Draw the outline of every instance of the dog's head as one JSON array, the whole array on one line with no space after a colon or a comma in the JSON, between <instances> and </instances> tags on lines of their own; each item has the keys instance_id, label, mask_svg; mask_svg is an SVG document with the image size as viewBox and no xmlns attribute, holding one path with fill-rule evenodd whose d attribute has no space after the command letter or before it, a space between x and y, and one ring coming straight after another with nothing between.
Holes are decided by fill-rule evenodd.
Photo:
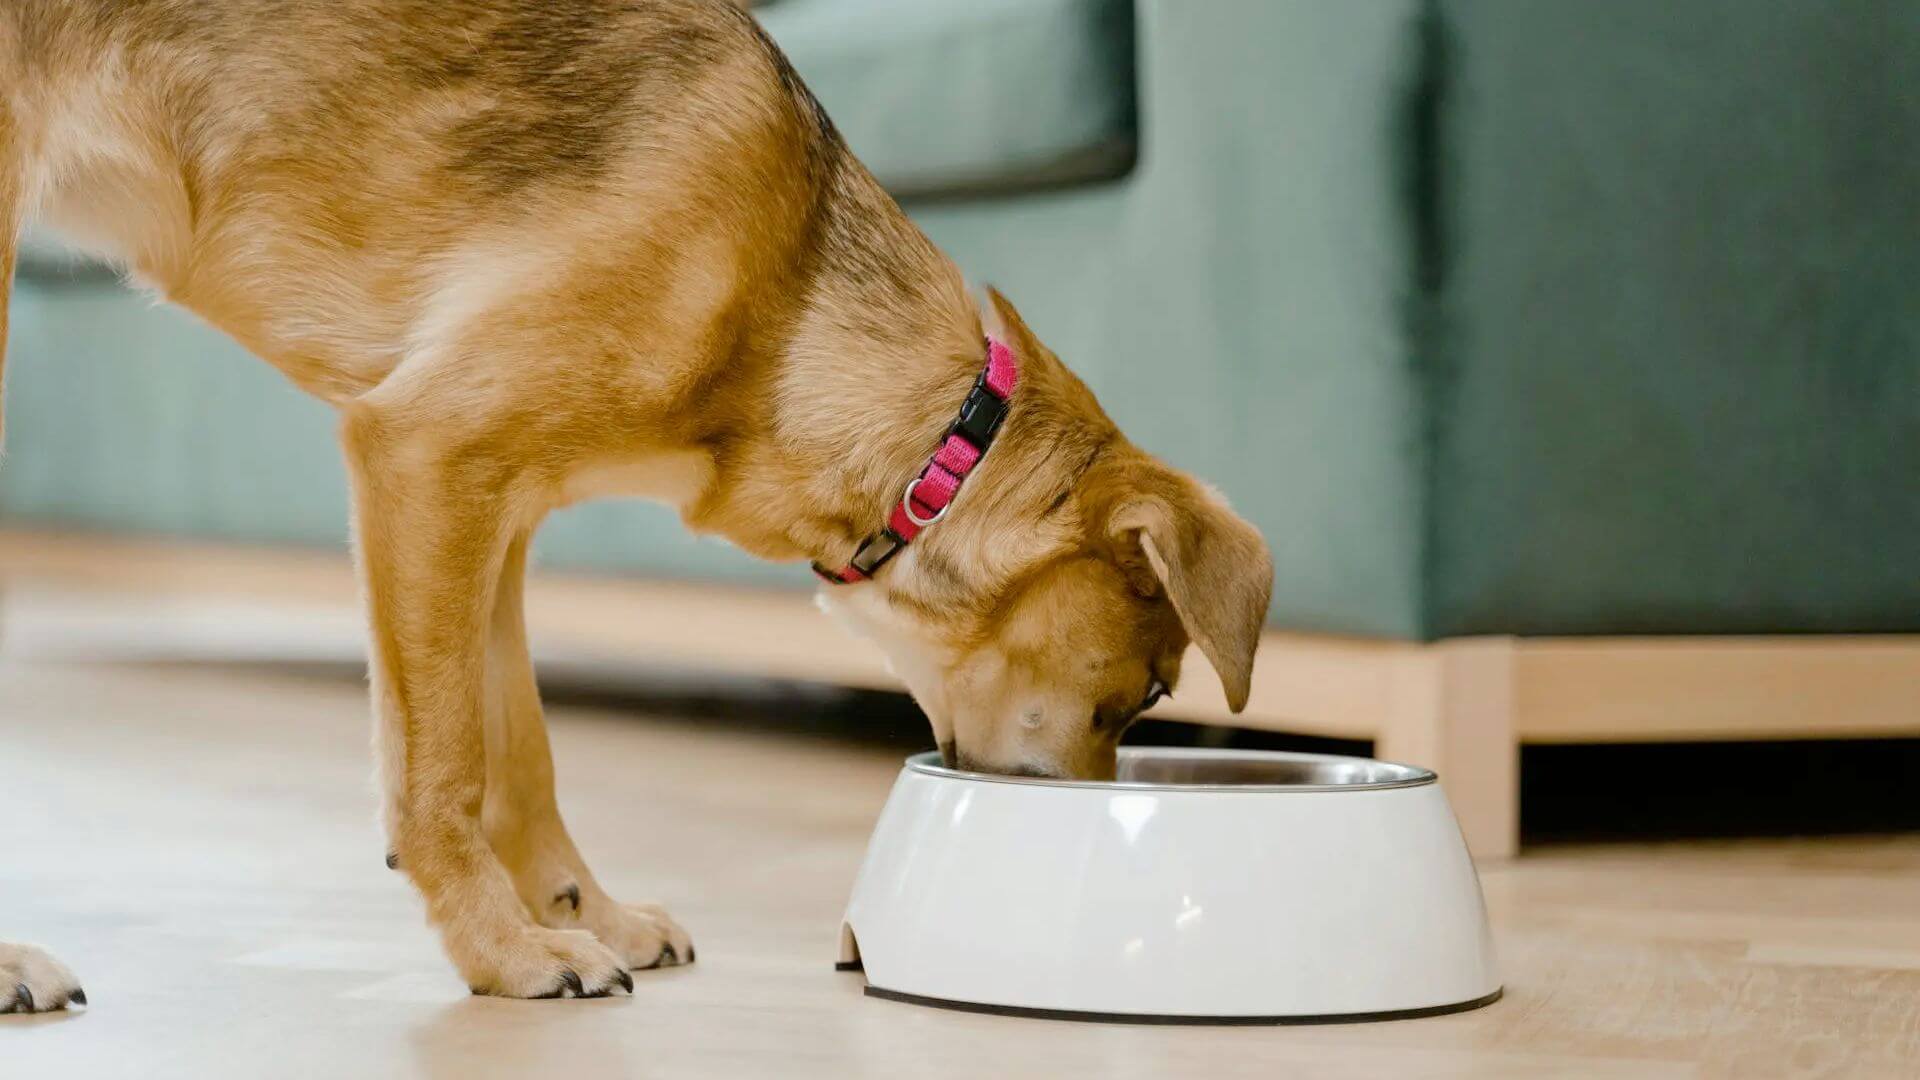
<instances>
[{"instance_id":1,"label":"dog's head","mask_svg":"<svg viewBox=\"0 0 1920 1080\"><path fill-rule=\"evenodd\" d=\"M1211 663L1235 712L1245 706L1274 573L1261 535L1207 486L1146 454L1121 437L1087 389L1041 345L997 292L987 310L988 326L1022 357L1021 383L1007 425L946 521L927 531L871 585L827 592L827 606L880 645L929 718L950 764L978 771L1098 779L1114 775L1117 743L1138 715L1180 682L1180 661L1191 640Z\"/></svg>"}]
</instances>

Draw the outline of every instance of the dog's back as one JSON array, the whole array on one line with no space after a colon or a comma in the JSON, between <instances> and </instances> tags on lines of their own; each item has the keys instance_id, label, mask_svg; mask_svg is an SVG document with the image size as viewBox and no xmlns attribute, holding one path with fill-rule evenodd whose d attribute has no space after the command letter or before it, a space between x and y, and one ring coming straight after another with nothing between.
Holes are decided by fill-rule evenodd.
<instances>
[{"instance_id":1,"label":"dog's back","mask_svg":"<svg viewBox=\"0 0 1920 1080\"><path fill-rule=\"evenodd\" d=\"M511 304L536 319L542 293L565 290L576 321L582 292L609 287L577 280L585 267L639 268L655 292L606 298L658 342L693 334L736 281L803 258L813 216L846 155L818 108L753 21L726 0L360 0L324 5L229 0L15 0L0 8L0 253L10 261L14 235L31 205L64 235L125 265L137 279L202 314L317 395L337 403L366 392L409 355L447 340L472 315Z\"/></svg>"}]
</instances>

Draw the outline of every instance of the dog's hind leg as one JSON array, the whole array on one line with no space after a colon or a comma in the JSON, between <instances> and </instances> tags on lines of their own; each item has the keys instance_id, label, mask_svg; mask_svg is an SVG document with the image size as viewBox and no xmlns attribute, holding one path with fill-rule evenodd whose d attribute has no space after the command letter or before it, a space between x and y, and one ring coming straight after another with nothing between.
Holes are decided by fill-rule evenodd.
<instances>
[{"instance_id":1,"label":"dog's hind leg","mask_svg":"<svg viewBox=\"0 0 1920 1080\"><path fill-rule=\"evenodd\" d=\"M445 372L415 372L422 377L383 386L343 410L342 437L353 488L356 545L372 632L371 669L391 850L422 895L451 959L476 992L516 997L595 996L631 983L622 958L587 931L544 927L532 920L481 827L486 768L484 729L487 634L503 566L530 505L511 456L496 449L509 434L499 422L476 416Z\"/></svg>"},{"instance_id":2,"label":"dog's hind leg","mask_svg":"<svg viewBox=\"0 0 1920 1080\"><path fill-rule=\"evenodd\" d=\"M659 907L619 904L600 887L570 837L556 803L553 763L525 630L523 595L527 548L532 535L529 528L511 541L501 574L488 643L487 782L483 820L491 845L514 878L521 899L539 922L549 927L586 929L619 953L629 968L642 969L691 962L695 954L686 933Z\"/></svg>"},{"instance_id":3,"label":"dog's hind leg","mask_svg":"<svg viewBox=\"0 0 1920 1080\"><path fill-rule=\"evenodd\" d=\"M69 1003L86 1005L87 997L70 971L46 953L32 946L0 942L0 1014L44 1012L65 1008ZM13 123L9 103L0 96L0 393L3 393L9 304L19 234L25 217L27 163L20 135ZM0 436L4 435L4 408L0 406ZM0 54L0 65L7 58Z\"/></svg>"},{"instance_id":4,"label":"dog's hind leg","mask_svg":"<svg viewBox=\"0 0 1920 1080\"><path fill-rule=\"evenodd\" d=\"M63 1009L70 1005L87 1005L87 996L72 973L50 955L34 946L0 943L0 1014L46 1012Z\"/></svg>"}]
</instances>

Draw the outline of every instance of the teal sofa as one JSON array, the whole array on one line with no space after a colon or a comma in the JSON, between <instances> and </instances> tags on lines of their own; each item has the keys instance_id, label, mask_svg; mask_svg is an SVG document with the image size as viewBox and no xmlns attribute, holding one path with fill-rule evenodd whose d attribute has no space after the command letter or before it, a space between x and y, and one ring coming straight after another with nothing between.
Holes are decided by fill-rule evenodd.
<instances>
[{"instance_id":1,"label":"teal sofa","mask_svg":"<svg viewBox=\"0 0 1920 1080\"><path fill-rule=\"evenodd\" d=\"M1854 0L1819 4L1552 0L1136 0L775 0L762 15L858 150L932 237L973 275L1004 288L1138 442L1217 482L1270 539L1278 571L1271 618L1284 629L1418 641L1460 635L1920 630L1920 29L1911 4ZM342 543L346 501L328 413L214 332L40 246L22 264L14 296L8 459L0 474L0 522L310 545ZM688 538L667 510L607 503L561 514L540 541L546 566L806 588L804 568L761 565L721 544Z\"/></svg>"}]
</instances>

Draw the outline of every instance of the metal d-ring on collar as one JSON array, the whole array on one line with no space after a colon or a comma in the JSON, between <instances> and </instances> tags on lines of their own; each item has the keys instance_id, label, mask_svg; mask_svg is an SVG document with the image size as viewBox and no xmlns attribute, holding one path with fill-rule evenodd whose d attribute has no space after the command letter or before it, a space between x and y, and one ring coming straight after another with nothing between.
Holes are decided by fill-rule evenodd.
<instances>
[{"instance_id":1,"label":"metal d-ring on collar","mask_svg":"<svg viewBox=\"0 0 1920 1080\"><path fill-rule=\"evenodd\" d=\"M925 476L917 476L907 484L901 502L901 507L908 519L917 527L923 528L940 521L951 507L951 502L941 507L930 517L922 518L915 513L913 507L914 493Z\"/></svg>"}]
</instances>

